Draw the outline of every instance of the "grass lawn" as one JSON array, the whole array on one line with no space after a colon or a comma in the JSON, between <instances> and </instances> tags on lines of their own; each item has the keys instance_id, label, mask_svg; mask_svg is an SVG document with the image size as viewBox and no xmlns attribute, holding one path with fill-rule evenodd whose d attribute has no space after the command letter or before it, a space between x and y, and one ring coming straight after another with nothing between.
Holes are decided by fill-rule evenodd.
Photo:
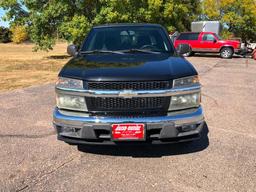
<instances>
[{"instance_id":1,"label":"grass lawn","mask_svg":"<svg viewBox=\"0 0 256 192\"><path fill-rule=\"evenodd\" d=\"M33 85L40 84L44 84L50 82L55 82L59 71L64 64L69 60L69 58L66 53L67 43L60 43L55 46L53 51L47 52L40 51L38 52L32 52L33 44L24 44L18 45L10 43L11 44L0 44L0 92L21 88L27 87Z\"/></svg>"}]
</instances>

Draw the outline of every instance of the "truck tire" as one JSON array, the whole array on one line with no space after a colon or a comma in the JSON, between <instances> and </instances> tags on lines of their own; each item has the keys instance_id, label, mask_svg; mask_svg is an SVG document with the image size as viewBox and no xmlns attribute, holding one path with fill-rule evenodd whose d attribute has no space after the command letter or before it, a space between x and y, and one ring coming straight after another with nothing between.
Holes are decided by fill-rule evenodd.
<instances>
[{"instance_id":1,"label":"truck tire","mask_svg":"<svg viewBox=\"0 0 256 192\"><path fill-rule=\"evenodd\" d=\"M229 47L223 47L220 52L221 59L222 58L227 59L232 58L232 57L234 53L233 49Z\"/></svg>"},{"instance_id":2,"label":"truck tire","mask_svg":"<svg viewBox=\"0 0 256 192\"><path fill-rule=\"evenodd\" d=\"M190 51L187 53L183 54L184 57L189 57L194 55L194 54L191 48L190 47Z\"/></svg>"}]
</instances>

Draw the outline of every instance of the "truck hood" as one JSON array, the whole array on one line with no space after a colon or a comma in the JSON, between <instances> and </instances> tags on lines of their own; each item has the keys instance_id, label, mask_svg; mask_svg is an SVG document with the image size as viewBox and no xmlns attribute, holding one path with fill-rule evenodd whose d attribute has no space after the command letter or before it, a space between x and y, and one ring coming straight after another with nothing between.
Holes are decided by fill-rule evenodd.
<instances>
[{"instance_id":1,"label":"truck hood","mask_svg":"<svg viewBox=\"0 0 256 192\"><path fill-rule=\"evenodd\" d=\"M170 56L170 54L126 54L122 55L112 54L96 54L94 55L89 55L79 56L70 60L63 68L60 72L58 76L65 77L85 80L88 81L136 81L159 80L170 80L187 76L197 75L197 73L193 66L185 59L180 57L174 56Z\"/></svg>"},{"instance_id":2,"label":"truck hood","mask_svg":"<svg viewBox=\"0 0 256 192\"><path fill-rule=\"evenodd\" d=\"M221 40L218 42L229 44L240 44L240 42L235 40Z\"/></svg>"}]
</instances>

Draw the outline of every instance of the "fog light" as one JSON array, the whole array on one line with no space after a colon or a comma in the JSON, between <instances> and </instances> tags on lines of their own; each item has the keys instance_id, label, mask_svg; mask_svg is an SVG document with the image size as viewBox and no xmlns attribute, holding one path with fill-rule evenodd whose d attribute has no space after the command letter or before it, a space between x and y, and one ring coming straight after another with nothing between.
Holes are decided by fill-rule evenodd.
<instances>
[{"instance_id":1,"label":"fog light","mask_svg":"<svg viewBox=\"0 0 256 192\"><path fill-rule=\"evenodd\" d=\"M197 125L195 124L191 125L183 125L182 127L182 131L185 132L195 130L197 127Z\"/></svg>"},{"instance_id":2,"label":"fog light","mask_svg":"<svg viewBox=\"0 0 256 192\"><path fill-rule=\"evenodd\" d=\"M66 127L62 127L60 134L63 136L72 137L79 137L80 135L81 130L80 132L81 129L80 128Z\"/></svg>"},{"instance_id":3,"label":"fog light","mask_svg":"<svg viewBox=\"0 0 256 192\"><path fill-rule=\"evenodd\" d=\"M62 130L63 133L69 133L76 132L76 129L71 127L63 127Z\"/></svg>"}]
</instances>

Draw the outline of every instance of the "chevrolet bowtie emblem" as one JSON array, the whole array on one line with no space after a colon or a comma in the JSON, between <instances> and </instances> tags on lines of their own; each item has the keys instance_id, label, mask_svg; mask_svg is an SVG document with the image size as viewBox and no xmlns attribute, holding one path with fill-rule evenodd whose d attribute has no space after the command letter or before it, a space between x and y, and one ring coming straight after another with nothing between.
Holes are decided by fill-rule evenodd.
<instances>
[{"instance_id":1,"label":"chevrolet bowtie emblem","mask_svg":"<svg viewBox=\"0 0 256 192\"><path fill-rule=\"evenodd\" d=\"M131 90L123 90L125 91L121 91L119 94L120 97L127 98L132 98L137 96L138 94L134 92Z\"/></svg>"}]
</instances>

